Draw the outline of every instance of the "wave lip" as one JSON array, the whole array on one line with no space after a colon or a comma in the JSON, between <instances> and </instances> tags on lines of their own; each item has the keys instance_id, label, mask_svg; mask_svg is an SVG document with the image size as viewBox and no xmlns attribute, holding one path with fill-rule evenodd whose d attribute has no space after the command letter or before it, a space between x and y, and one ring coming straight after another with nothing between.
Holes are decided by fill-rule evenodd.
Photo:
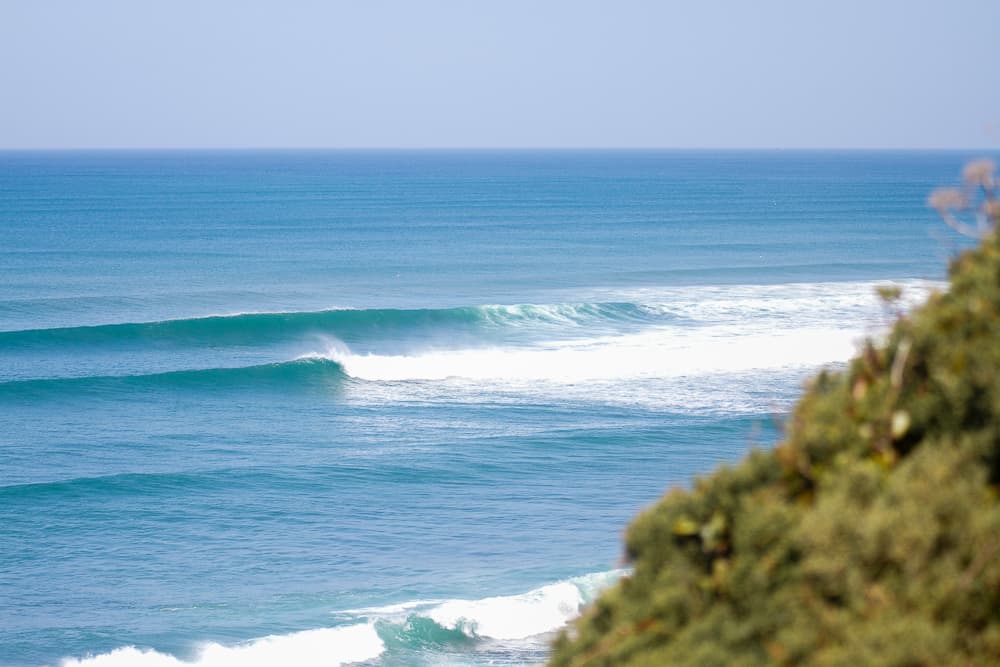
<instances>
[{"instance_id":1,"label":"wave lip","mask_svg":"<svg viewBox=\"0 0 1000 667\"><path fill-rule=\"evenodd\" d=\"M60 667L251 667L257 665L295 665L299 667L333 667L377 658L386 648L373 625L368 623L343 627L314 629L283 635L268 636L235 646L225 646L214 642L203 645L194 661L180 660L174 656L151 650L143 650L132 646L120 648L107 653L80 659L67 658L60 663Z\"/></svg>"}]
</instances>

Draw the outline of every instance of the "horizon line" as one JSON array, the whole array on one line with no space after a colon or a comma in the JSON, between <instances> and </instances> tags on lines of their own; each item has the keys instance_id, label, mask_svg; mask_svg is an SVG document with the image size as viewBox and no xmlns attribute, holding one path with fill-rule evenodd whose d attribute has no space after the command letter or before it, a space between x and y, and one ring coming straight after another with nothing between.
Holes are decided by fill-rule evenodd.
<instances>
[{"instance_id":1,"label":"horizon line","mask_svg":"<svg viewBox=\"0 0 1000 667\"><path fill-rule=\"evenodd\" d=\"M977 146L940 147L926 146L911 147L817 146L795 147L754 146L750 147L725 147L615 146L381 146L79 146L57 147L0 147L0 153L29 152L201 152L266 152L270 151L279 152L449 152L588 152L752 152L863 152L868 151L891 152L948 152L971 151L1000 152L999 146Z\"/></svg>"}]
</instances>

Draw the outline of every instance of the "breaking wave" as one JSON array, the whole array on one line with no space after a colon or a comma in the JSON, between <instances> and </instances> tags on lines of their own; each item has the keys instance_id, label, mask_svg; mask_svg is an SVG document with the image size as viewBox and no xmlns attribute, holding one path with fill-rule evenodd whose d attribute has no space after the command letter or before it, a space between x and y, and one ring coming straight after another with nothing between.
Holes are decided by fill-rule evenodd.
<instances>
[{"instance_id":1,"label":"breaking wave","mask_svg":"<svg viewBox=\"0 0 1000 667\"><path fill-rule=\"evenodd\" d=\"M351 378L372 381L444 380L456 378L483 381L539 381L555 383L572 383L595 380L681 377L762 369L807 367L846 360L853 352L859 331L833 328L791 329L749 333L729 328L689 331L671 328L629 335L579 340L557 341L531 347L497 347L431 351L408 355L355 354L345 345L333 343L324 351L305 355L301 359L325 359L339 364Z\"/></svg>"},{"instance_id":2,"label":"breaking wave","mask_svg":"<svg viewBox=\"0 0 1000 667\"><path fill-rule=\"evenodd\" d=\"M875 282L657 289L602 295L629 300L600 300L589 303L490 305L457 308L402 310L385 309L246 314L141 323L0 332L0 398L158 388L228 390L306 390L354 381L384 382L461 380L515 386L521 383L571 384L592 381L686 378L764 370L810 368L849 359L859 339L879 329L889 318L874 293ZM904 281L905 306L934 287L934 282ZM56 372L73 376L47 377Z\"/></svg>"},{"instance_id":3,"label":"breaking wave","mask_svg":"<svg viewBox=\"0 0 1000 667\"><path fill-rule=\"evenodd\" d=\"M376 659L380 656L416 650L446 649L458 645L474 646L484 640L507 643L516 652L519 642L544 637L558 630L571 620L605 588L628 573L620 569L567 579L519 594L471 600L454 599L409 602L395 605L332 612L342 623L335 626L264 637L232 646L210 642L195 646L192 658L186 660L170 654L128 645L96 656L64 659L59 667L209 667L293 665L326 667Z\"/></svg>"}]
</instances>

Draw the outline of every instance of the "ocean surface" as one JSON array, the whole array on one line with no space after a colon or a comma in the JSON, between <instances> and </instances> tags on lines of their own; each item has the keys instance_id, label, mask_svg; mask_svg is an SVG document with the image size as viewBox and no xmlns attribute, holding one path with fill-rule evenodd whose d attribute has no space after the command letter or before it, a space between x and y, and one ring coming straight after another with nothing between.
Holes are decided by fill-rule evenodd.
<instances>
[{"instance_id":1,"label":"ocean surface","mask_svg":"<svg viewBox=\"0 0 1000 667\"><path fill-rule=\"evenodd\" d=\"M552 634L624 571L620 536L629 519L665 492L755 448L772 446L804 379L821 367L842 365L865 335L878 336L893 314L874 295L876 285L897 282L911 304L942 283L947 260L963 245L924 205L931 188L954 183L969 154L954 152L618 152L561 151L184 152L0 152L0 665L214 665L519 666L543 663Z\"/></svg>"}]
</instances>

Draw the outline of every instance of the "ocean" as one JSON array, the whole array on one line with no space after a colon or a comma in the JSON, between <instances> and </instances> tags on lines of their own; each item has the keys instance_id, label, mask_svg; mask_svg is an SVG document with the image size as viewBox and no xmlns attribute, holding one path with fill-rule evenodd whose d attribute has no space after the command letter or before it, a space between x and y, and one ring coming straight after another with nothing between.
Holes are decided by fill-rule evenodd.
<instances>
[{"instance_id":1,"label":"ocean","mask_svg":"<svg viewBox=\"0 0 1000 667\"><path fill-rule=\"evenodd\" d=\"M970 154L956 152L378 151L81 151L0 153L0 665L206 665L526 666L544 663L551 635L626 571L620 538L630 519L664 492L780 439L782 424L805 379L821 367L841 367L864 336L879 336L895 312L874 295L878 284L901 284L906 307L942 285L948 258L964 245L924 205L931 188L953 183Z\"/></svg>"}]
</instances>

